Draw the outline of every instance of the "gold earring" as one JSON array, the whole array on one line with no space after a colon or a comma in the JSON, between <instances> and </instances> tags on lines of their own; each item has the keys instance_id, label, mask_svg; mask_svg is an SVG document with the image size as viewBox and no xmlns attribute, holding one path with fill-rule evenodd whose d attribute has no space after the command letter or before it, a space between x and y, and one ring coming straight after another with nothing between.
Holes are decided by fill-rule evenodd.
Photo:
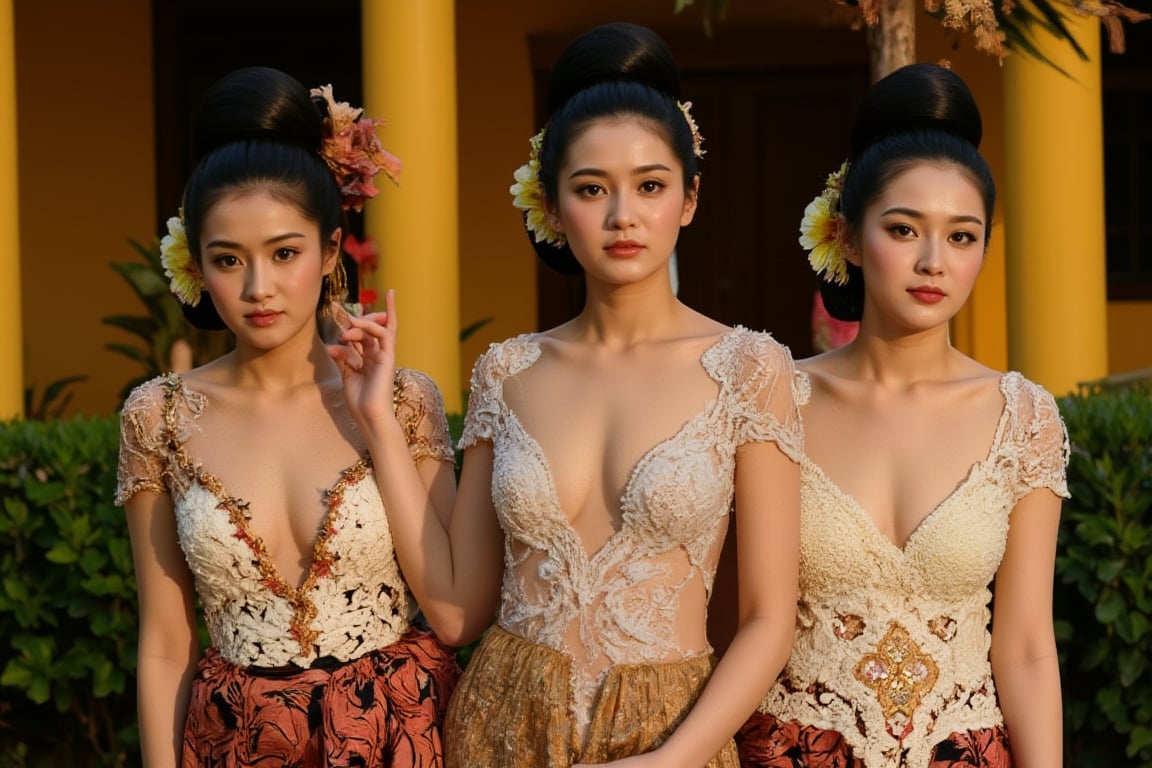
<instances>
[{"instance_id":1,"label":"gold earring","mask_svg":"<svg viewBox=\"0 0 1152 768\"><path fill-rule=\"evenodd\" d=\"M347 275L342 261L338 256L336 264L330 274L326 277L325 300L325 311L328 311L328 307L333 303L343 303L346 299L348 290Z\"/></svg>"}]
</instances>

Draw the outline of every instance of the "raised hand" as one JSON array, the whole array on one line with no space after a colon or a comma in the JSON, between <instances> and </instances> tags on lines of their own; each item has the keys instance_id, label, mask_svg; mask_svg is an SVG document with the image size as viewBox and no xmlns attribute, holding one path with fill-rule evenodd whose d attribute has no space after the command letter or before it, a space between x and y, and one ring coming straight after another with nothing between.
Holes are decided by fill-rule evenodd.
<instances>
[{"instance_id":1,"label":"raised hand","mask_svg":"<svg viewBox=\"0 0 1152 768\"><path fill-rule=\"evenodd\" d=\"M385 295L385 312L371 313L361 317L351 316L341 305L333 304L333 318L340 330L340 344L327 345L328 354L338 365L343 381L345 399L358 425L369 439L383 419L394 418L393 403L393 385L395 374L396 317L393 292L390 288Z\"/></svg>"}]
</instances>

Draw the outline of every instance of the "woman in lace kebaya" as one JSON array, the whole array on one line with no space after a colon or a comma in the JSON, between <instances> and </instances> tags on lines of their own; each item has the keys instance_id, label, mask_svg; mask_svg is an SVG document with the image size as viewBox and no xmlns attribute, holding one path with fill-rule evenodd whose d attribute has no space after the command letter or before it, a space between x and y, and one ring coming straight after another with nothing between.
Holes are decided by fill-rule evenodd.
<instances>
[{"instance_id":1,"label":"woman in lace kebaya","mask_svg":"<svg viewBox=\"0 0 1152 768\"><path fill-rule=\"evenodd\" d=\"M513 188L538 251L550 265L583 275L587 299L578 317L554 329L520 336L492 346L475 365L462 444L466 450L458 500L446 534L414 473L398 482L405 454L402 425L383 407L366 416L373 451L395 456L385 497L400 562L432 626L453 641L468 641L497 619L476 651L451 703L445 729L447 764L461 768L566 767L578 764L645 766L737 766L733 737L785 663L796 605L800 442L789 352L766 334L721 325L678 302L670 287L669 260L679 233L696 212L701 138L679 93L678 71L663 41L646 28L616 24L592 29L573 42L556 64L550 85L549 118ZM715 663L704 626L718 555L732 518L739 532L740 627L725 656ZM389 380L397 320L390 302L387 320L357 318L344 336L366 393Z\"/></svg>"},{"instance_id":2,"label":"woman in lace kebaya","mask_svg":"<svg viewBox=\"0 0 1152 768\"><path fill-rule=\"evenodd\" d=\"M811 393L801 394L806 454L802 464L800 604L792 656L776 684L738 738L743 766L763 768L916 768L954 766L1049 768L1062 764L1061 695L1051 611L1055 548L1068 449L1065 431L1052 395L1017 373L994 372L952 348L947 325L964 304L982 267L993 213L994 187L988 166L977 151L982 129L978 108L961 78L939 65L919 64L897 70L870 89L855 121L847 172L833 174L823 195L808 208L802 230L828 309L838 319L861 321L857 338L841 348L799 363Z\"/></svg>"},{"instance_id":3,"label":"woman in lace kebaya","mask_svg":"<svg viewBox=\"0 0 1152 768\"><path fill-rule=\"evenodd\" d=\"M440 723L459 672L453 652L425 629L411 626L414 604L399 571L365 435L344 397L341 376L318 331L318 310L344 298L339 256L347 206L357 208L376 192L371 179L381 168L394 178L400 164L380 148L372 120L333 98L329 87L309 91L279 70L251 67L224 77L206 95L196 123L198 162L185 187L181 215L171 221L161 252L175 292L203 324L231 329L236 349L185 374L160 376L136 388L124 406L117 501L126 507L140 598L139 699L141 745L146 768L213 766L431 768L442 765ZM419 481L441 509L449 509L455 493L452 452L439 392L426 375L401 369L381 396L381 406L395 410ZM202 606L212 646L200 657L194 612L195 597Z\"/></svg>"}]
</instances>

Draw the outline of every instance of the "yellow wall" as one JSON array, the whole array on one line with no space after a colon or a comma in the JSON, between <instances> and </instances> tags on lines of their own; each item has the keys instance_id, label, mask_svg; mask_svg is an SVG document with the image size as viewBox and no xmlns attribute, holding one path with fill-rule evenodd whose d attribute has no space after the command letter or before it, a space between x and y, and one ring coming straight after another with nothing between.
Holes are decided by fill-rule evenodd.
<instances>
[{"instance_id":1,"label":"yellow wall","mask_svg":"<svg viewBox=\"0 0 1152 768\"><path fill-rule=\"evenodd\" d=\"M1152 367L1152 341L1149 337L1149 333L1152 328L1152 301L1115 301L1109 303L1107 321L1109 374L1117 374Z\"/></svg>"},{"instance_id":2,"label":"yellow wall","mask_svg":"<svg viewBox=\"0 0 1152 768\"><path fill-rule=\"evenodd\" d=\"M27 382L37 385L37 392L53 380L81 373L90 378L75 387L74 411L108 414L118 408L118 389L140 370L102 347L109 341L131 341L129 335L100 324L101 316L137 312L134 295L108 267L108 262L133 258L125 238L150 239L155 220L151 20L149 0L119 0L114 4L75 0L15 0L22 290Z\"/></svg>"}]
</instances>

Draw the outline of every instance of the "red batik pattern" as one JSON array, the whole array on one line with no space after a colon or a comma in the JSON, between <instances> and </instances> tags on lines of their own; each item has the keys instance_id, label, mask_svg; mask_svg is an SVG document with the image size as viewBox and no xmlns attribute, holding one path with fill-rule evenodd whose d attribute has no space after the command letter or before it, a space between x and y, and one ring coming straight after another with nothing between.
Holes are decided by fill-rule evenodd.
<instances>
[{"instance_id":1,"label":"red batik pattern","mask_svg":"<svg viewBox=\"0 0 1152 768\"><path fill-rule=\"evenodd\" d=\"M778 719L772 716L756 712L737 734L736 739L742 768L865 768L863 761L853 756L848 745L839 733ZM934 747L931 760L927 768L1012 768L1012 762L1005 727L998 727L953 734Z\"/></svg>"},{"instance_id":2,"label":"red batik pattern","mask_svg":"<svg viewBox=\"0 0 1152 768\"><path fill-rule=\"evenodd\" d=\"M446 706L460 673L453 652L426 629L412 629L397 642L329 671L310 669L280 675L252 674L224 660L211 648L201 662L194 679L184 737L183 768L337 768L352 766L407 768L440 768L443 764L441 727Z\"/></svg>"}]
</instances>

